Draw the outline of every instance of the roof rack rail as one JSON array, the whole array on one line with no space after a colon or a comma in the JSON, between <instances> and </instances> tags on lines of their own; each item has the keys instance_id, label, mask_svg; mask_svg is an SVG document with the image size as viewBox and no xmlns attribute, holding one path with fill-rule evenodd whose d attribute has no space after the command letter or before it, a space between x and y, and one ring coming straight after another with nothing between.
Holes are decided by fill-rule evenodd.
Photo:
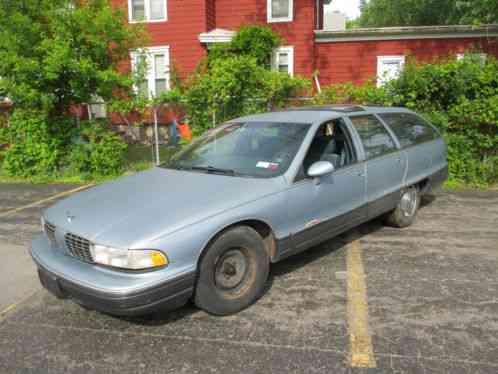
<instances>
[{"instance_id":1,"label":"roof rack rail","mask_svg":"<svg viewBox=\"0 0 498 374\"><path fill-rule=\"evenodd\" d=\"M320 106L312 106L300 107L288 108L287 111L318 111L335 112L346 113L363 112L367 110L363 106L353 105L322 105Z\"/></svg>"}]
</instances>

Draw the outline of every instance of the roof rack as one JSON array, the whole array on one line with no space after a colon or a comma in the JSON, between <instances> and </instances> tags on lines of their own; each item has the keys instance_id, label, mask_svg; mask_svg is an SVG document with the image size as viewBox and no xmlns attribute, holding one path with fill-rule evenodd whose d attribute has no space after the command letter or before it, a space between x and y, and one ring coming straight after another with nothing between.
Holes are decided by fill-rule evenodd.
<instances>
[{"instance_id":1,"label":"roof rack","mask_svg":"<svg viewBox=\"0 0 498 374\"><path fill-rule=\"evenodd\" d=\"M362 112L366 111L364 107L355 105L324 105L322 106L312 106L302 107L288 108L287 111L317 111L332 112L349 113L358 112Z\"/></svg>"}]
</instances>

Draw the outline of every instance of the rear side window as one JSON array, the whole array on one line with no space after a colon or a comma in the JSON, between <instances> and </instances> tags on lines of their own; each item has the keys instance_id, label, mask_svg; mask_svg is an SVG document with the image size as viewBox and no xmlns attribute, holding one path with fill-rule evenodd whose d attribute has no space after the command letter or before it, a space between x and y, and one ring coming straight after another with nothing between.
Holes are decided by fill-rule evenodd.
<instances>
[{"instance_id":1,"label":"rear side window","mask_svg":"<svg viewBox=\"0 0 498 374\"><path fill-rule=\"evenodd\" d=\"M396 150L396 147L392 138L382 123L375 117L371 115L367 115L365 116L359 116L349 117L352 123L359 135L363 144L365 155L367 160L387 154Z\"/></svg>"},{"instance_id":2,"label":"rear side window","mask_svg":"<svg viewBox=\"0 0 498 374\"><path fill-rule=\"evenodd\" d=\"M392 130L400 142L401 147L407 147L436 139L438 136L436 132L428 123L418 116L408 113L386 113L384 114L380 114L380 116Z\"/></svg>"}]
</instances>

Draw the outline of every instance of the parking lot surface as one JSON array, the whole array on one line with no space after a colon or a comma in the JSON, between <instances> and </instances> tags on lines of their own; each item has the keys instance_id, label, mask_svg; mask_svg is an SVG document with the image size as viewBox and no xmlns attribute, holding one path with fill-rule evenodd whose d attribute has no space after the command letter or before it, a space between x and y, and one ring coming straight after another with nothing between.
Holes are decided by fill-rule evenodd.
<instances>
[{"instance_id":1,"label":"parking lot surface","mask_svg":"<svg viewBox=\"0 0 498 374\"><path fill-rule=\"evenodd\" d=\"M28 266L27 247L33 235L39 232L39 216L44 204L2 217L2 213L71 189L76 186L34 186L0 185L0 252L4 258L11 257L14 261L0 262L2 292L20 282L25 285L22 290L15 289L5 298L0 311L0 373L344 373L497 373L498 367L498 192L439 193L422 206L415 226L402 230L385 227L377 220L273 266L265 295L252 307L236 315L222 318L211 316L191 305L167 314L135 319L117 318L86 310L71 302L57 300L37 285L35 269Z\"/></svg>"}]
</instances>

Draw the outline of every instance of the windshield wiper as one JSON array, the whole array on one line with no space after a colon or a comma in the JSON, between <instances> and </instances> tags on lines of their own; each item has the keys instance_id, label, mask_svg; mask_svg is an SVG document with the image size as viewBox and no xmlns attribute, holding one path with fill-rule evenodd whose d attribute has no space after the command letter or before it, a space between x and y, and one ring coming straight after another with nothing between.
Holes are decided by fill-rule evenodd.
<instances>
[{"instance_id":1,"label":"windshield wiper","mask_svg":"<svg viewBox=\"0 0 498 374\"><path fill-rule=\"evenodd\" d=\"M198 171L205 171L208 173L221 174L232 175L236 175L237 173L232 169L227 169L219 168L211 166L193 166L189 169L191 170Z\"/></svg>"}]
</instances>

